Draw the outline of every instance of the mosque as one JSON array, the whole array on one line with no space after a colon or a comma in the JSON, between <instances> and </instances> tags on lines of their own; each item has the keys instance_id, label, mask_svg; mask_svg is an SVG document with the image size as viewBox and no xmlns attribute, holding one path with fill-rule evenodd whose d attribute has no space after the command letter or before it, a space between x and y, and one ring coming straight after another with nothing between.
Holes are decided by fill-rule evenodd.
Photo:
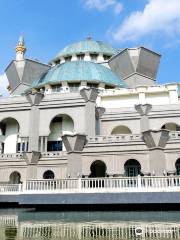
<instances>
[{"instance_id":1,"label":"mosque","mask_svg":"<svg viewBox=\"0 0 180 240\"><path fill-rule=\"evenodd\" d=\"M180 95L178 82L160 85L156 85L156 78L160 61L160 55L144 47L130 48L119 50L114 48L108 44L88 38L79 42L71 44L60 51L49 63L45 64L36 60L25 58L26 49L24 39L20 36L16 48L16 59L12 60L5 70L9 83L9 97L0 97L0 183L19 183L26 180L43 179L83 178L100 177L108 177L161 176L180 175Z\"/></svg>"}]
</instances>

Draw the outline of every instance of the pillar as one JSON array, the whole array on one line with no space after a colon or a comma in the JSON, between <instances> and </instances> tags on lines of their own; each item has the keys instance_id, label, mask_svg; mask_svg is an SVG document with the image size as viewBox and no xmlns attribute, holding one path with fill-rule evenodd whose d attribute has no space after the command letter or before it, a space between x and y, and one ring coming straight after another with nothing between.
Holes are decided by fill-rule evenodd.
<instances>
[{"instance_id":1,"label":"pillar","mask_svg":"<svg viewBox=\"0 0 180 240\"><path fill-rule=\"evenodd\" d=\"M150 169L151 173L155 174L157 176L163 176L164 174L164 170L167 171L166 168L166 161L165 156L164 149L168 140L169 140L169 131L161 129L162 130L149 130L142 133L143 135L143 140L148 148L149 148L149 155Z\"/></svg>"},{"instance_id":2,"label":"pillar","mask_svg":"<svg viewBox=\"0 0 180 240\"><path fill-rule=\"evenodd\" d=\"M101 131L100 126L101 126L100 122L101 120L100 119L103 115L105 112L105 108L101 107L96 107L96 135L101 135Z\"/></svg>"},{"instance_id":3,"label":"pillar","mask_svg":"<svg viewBox=\"0 0 180 240\"><path fill-rule=\"evenodd\" d=\"M69 176L71 178L76 178L80 176L82 176L82 163L81 154L83 150L84 146L86 142L86 135L84 134L77 134L69 135L71 134L66 134L62 136L62 140L65 146L67 153L68 162L67 167L67 176Z\"/></svg>"},{"instance_id":4,"label":"pillar","mask_svg":"<svg viewBox=\"0 0 180 240\"><path fill-rule=\"evenodd\" d=\"M33 94L29 93L31 94L26 95L26 97L29 102L31 106L30 116L29 135L29 151L38 151L39 149L39 114L40 116L39 108L38 106L41 101L42 100L44 96L42 93L37 93Z\"/></svg>"},{"instance_id":5,"label":"pillar","mask_svg":"<svg viewBox=\"0 0 180 240\"><path fill-rule=\"evenodd\" d=\"M80 95L84 98L85 104L85 134L89 136L87 137L95 137L96 133L96 101L98 94L98 90L95 88L85 89L85 88L81 90L80 91Z\"/></svg>"},{"instance_id":6,"label":"pillar","mask_svg":"<svg viewBox=\"0 0 180 240\"><path fill-rule=\"evenodd\" d=\"M37 164L39 160L40 156L40 152L31 151L33 152L28 152L24 153L24 156L27 164L27 168L26 179L29 180L33 179L37 179Z\"/></svg>"},{"instance_id":7,"label":"pillar","mask_svg":"<svg viewBox=\"0 0 180 240\"><path fill-rule=\"evenodd\" d=\"M177 104L178 102L178 85L173 83L171 84L167 84L165 85L168 90L169 94L170 103L173 104Z\"/></svg>"},{"instance_id":8,"label":"pillar","mask_svg":"<svg viewBox=\"0 0 180 240\"><path fill-rule=\"evenodd\" d=\"M148 104L143 104L145 105L139 104L134 106L136 107L135 108L136 110L140 115L141 116L140 123L141 132L143 132L149 130L149 120L148 115L152 108L152 105Z\"/></svg>"}]
</instances>

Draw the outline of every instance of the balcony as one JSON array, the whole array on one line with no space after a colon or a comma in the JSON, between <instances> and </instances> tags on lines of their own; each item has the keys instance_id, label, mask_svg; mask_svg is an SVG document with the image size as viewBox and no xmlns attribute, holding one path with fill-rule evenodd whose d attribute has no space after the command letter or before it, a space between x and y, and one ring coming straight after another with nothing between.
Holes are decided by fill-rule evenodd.
<instances>
[{"instance_id":1,"label":"balcony","mask_svg":"<svg viewBox=\"0 0 180 240\"><path fill-rule=\"evenodd\" d=\"M180 192L180 176L166 177L143 177L140 176L132 178L130 177L112 178L71 178L55 180L31 180L25 181L21 184L0 184L0 194L24 194L26 193L31 194L48 193L46 194L59 193L119 193L144 192Z\"/></svg>"}]
</instances>

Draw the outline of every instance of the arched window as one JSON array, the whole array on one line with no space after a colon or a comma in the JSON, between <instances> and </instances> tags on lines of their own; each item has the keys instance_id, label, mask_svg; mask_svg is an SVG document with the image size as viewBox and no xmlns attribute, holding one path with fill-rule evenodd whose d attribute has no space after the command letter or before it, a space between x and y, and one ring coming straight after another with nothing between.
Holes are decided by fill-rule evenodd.
<instances>
[{"instance_id":1,"label":"arched window","mask_svg":"<svg viewBox=\"0 0 180 240\"><path fill-rule=\"evenodd\" d=\"M116 127L112 130L111 134L113 135L124 134L131 134L132 133L130 129L127 127L123 125L121 125Z\"/></svg>"},{"instance_id":2,"label":"arched window","mask_svg":"<svg viewBox=\"0 0 180 240\"><path fill-rule=\"evenodd\" d=\"M180 158L178 159L177 160L175 164L176 170L176 175L180 175Z\"/></svg>"},{"instance_id":3,"label":"arched window","mask_svg":"<svg viewBox=\"0 0 180 240\"><path fill-rule=\"evenodd\" d=\"M43 175L43 179L54 179L55 176L53 171L49 170L45 171Z\"/></svg>"},{"instance_id":4,"label":"arched window","mask_svg":"<svg viewBox=\"0 0 180 240\"><path fill-rule=\"evenodd\" d=\"M11 184L18 184L22 181L19 180L21 180L21 176L19 172L15 171L16 172L13 172L10 174L9 181Z\"/></svg>"},{"instance_id":5,"label":"arched window","mask_svg":"<svg viewBox=\"0 0 180 240\"><path fill-rule=\"evenodd\" d=\"M164 124L161 128L161 129L165 129L171 131L180 131L180 126L175 123L168 123Z\"/></svg>"},{"instance_id":6,"label":"arched window","mask_svg":"<svg viewBox=\"0 0 180 240\"><path fill-rule=\"evenodd\" d=\"M136 160L135 159L131 159L129 160L124 164L125 174L125 175L129 177L133 177L138 176L141 172L141 167L140 163Z\"/></svg>"},{"instance_id":7,"label":"arched window","mask_svg":"<svg viewBox=\"0 0 180 240\"><path fill-rule=\"evenodd\" d=\"M90 168L91 172L90 176L88 177L105 177L106 175L106 164L102 161L98 160L92 163Z\"/></svg>"}]
</instances>

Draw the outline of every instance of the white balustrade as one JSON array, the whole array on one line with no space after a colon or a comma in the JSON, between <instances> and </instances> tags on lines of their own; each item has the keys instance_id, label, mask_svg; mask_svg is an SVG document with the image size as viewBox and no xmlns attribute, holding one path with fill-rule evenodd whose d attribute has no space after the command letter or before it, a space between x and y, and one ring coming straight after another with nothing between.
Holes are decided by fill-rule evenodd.
<instances>
[{"instance_id":1,"label":"white balustrade","mask_svg":"<svg viewBox=\"0 0 180 240\"><path fill-rule=\"evenodd\" d=\"M48 192L53 193L65 193L69 192L73 193L78 192L84 193L91 192L120 192L118 193L125 192L172 192L170 191L180 192L180 176L166 177L141 177L139 176L137 177L104 178L80 178L72 179L72 178L53 180L49 179L45 180L28 180L23 182L23 184L0 184L0 194L9 193L15 193L19 194L23 192L35 194L38 193L43 193Z\"/></svg>"},{"instance_id":2,"label":"white balustrade","mask_svg":"<svg viewBox=\"0 0 180 240\"><path fill-rule=\"evenodd\" d=\"M35 192L48 191L66 191L74 191L78 189L78 179L74 179L70 178L72 179L68 179L50 180L30 180L26 182L26 186L25 190L30 192L35 191Z\"/></svg>"},{"instance_id":3,"label":"white balustrade","mask_svg":"<svg viewBox=\"0 0 180 240\"><path fill-rule=\"evenodd\" d=\"M22 191L22 184L0 184L0 194L7 194L5 193L13 194L17 194L17 193Z\"/></svg>"}]
</instances>

